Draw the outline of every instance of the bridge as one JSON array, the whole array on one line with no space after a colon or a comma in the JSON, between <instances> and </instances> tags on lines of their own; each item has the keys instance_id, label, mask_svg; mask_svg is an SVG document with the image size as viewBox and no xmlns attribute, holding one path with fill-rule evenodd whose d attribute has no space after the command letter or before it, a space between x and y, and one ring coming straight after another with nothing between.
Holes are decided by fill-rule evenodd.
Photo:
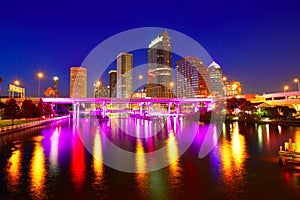
<instances>
[{"instance_id":1,"label":"bridge","mask_svg":"<svg viewBox=\"0 0 300 200\"><path fill-rule=\"evenodd\" d=\"M133 114L137 114L141 117L145 117L148 115L155 114L151 109L151 104L164 104L168 107L166 115L171 115L171 109L174 104L176 111L174 112L177 116L181 113L180 106L186 104L193 105L194 111L196 112L198 108L198 104L201 103L209 110L211 110L211 105L215 100L212 98L130 98L132 99L126 98L42 98L43 102L48 102L54 104L73 104L73 118L79 118L80 106L82 104L89 104L96 105L96 104L100 105L99 112L98 111L95 106L94 106L90 112L92 114L96 114L102 118L106 117L108 112L112 112L114 109L107 110L107 105L119 105L124 104L122 105L130 106L125 108L126 112L126 108L129 114L133 110L128 110L134 104L139 106L139 112ZM146 110L142 110L145 105L147 108ZM125 111L119 109L117 111L121 112Z\"/></svg>"},{"instance_id":2,"label":"bridge","mask_svg":"<svg viewBox=\"0 0 300 200\"><path fill-rule=\"evenodd\" d=\"M292 91L290 92L272 93L263 95L264 101L268 104L272 106L288 106L294 108L299 112L300 112L300 91Z\"/></svg>"}]
</instances>

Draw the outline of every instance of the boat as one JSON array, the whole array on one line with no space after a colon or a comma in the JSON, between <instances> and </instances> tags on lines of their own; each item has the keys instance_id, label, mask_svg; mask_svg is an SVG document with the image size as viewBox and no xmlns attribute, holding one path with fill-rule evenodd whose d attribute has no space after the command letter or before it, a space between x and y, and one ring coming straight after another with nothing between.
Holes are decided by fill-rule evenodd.
<instances>
[{"instance_id":1,"label":"boat","mask_svg":"<svg viewBox=\"0 0 300 200\"><path fill-rule=\"evenodd\" d=\"M278 162L281 167L286 167L290 169L300 169L300 152L296 152L296 144L292 142L292 139L289 139L289 141L284 143L284 149L283 146L280 146L280 150L278 152Z\"/></svg>"}]
</instances>

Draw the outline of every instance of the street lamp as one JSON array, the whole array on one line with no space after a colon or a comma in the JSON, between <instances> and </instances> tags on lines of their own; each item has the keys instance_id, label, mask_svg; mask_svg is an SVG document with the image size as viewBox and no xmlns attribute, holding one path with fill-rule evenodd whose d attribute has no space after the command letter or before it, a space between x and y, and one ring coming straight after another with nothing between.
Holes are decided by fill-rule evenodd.
<instances>
[{"instance_id":1,"label":"street lamp","mask_svg":"<svg viewBox=\"0 0 300 200\"><path fill-rule=\"evenodd\" d=\"M297 83L298 89L299 92L300 90L299 80L300 79L296 78L295 77L294 82Z\"/></svg>"},{"instance_id":2,"label":"street lamp","mask_svg":"<svg viewBox=\"0 0 300 200\"><path fill-rule=\"evenodd\" d=\"M285 85L287 86L284 86L284 91L285 99L287 99L287 97L285 93L287 92L285 91L289 89L289 86Z\"/></svg>"},{"instance_id":3,"label":"street lamp","mask_svg":"<svg viewBox=\"0 0 300 200\"><path fill-rule=\"evenodd\" d=\"M38 72L37 74L38 82L38 99L40 96L40 79L44 77L44 74L42 72Z\"/></svg>"},{"instance_id":4,"label":"street lamp","mask_svg":"<svg viewBox=\"0 0 300 200\"><path fill-rule=\"evenodd\" d=\"M58 83L59 77L58 76L54 76L53 78L54 84L54 88L55 96L57 99L58 95Z\"/></svg>"},{"instance_id":5,"label":"street lamp","mask_svg":"<svg viewBox=\"0 0 300 200\"><path fill-rule=\"evenodd\" d=\"M138 78L140 81L140 87L142 84L143 75L139 75ZM142 87L140 90L140 98L142 98Z\"/></svg>"},{"instance_id":6,"label":"street lamp","mask_svg":"<svg viewBox=\"0 0 300 200\"><path fill-rule=\"evenodd\" d=\"M15 85L19 87L20 85L20 81L19 80L15 80L14 83ZM18 99L19 97L19 93L17 91L18 95ZM18 89L18 91L19 91L19 90Z\"/></svg>"},{"instance_id":7,"label":"street lamp","mask_svg":"<svg viewBox=\"0 0 300 200\"><path fill-rule=\"evenodd\" d=\"M20 81L19 80L15 80L14 83L17 87L18 86L20 85Z\"/></svg>"}]
</instances>

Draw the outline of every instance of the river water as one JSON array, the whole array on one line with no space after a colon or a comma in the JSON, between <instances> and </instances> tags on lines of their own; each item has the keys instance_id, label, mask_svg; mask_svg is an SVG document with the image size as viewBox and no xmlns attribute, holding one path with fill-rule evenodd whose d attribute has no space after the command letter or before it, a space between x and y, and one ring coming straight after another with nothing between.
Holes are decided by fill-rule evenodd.
<instances>
[{"instance_id":1,"label":"river water","mask_svg":"<svg viewBox=\"0 0 300 200\"><path fill-rule=\"evenodd\" d=\"M0 137L0 199L293 199L300 199L300 171L290 171L279 167L277 155L280 146L290 138L296 143L300 152L300 127L246 124L222 124L220 136L216 134L212 136L214 142L212 150L204 157L199 155L202 146L208 133L209 125L196 122L188 125L193 127L192 131L179 132L186 123L176 118L165 118L153 121L139 120L132 118L113 118L109 121L99 123L95 120L82 118L78 122L71 119L65 119L46 125L29 129ZM144 173L125 172L130 169L140 172L147 169L155 159L147 159L146 154L164 148L166 146L165 157L170 164L160 169ZM115 154L111 154L110 142L128 152L136 153L134 158L121 158ZM182 151L180 141L184 139L184 134L194 135L192 142L186 151ZM128 166L122 165L129 162Z\"/></svg>"}]
</instances>

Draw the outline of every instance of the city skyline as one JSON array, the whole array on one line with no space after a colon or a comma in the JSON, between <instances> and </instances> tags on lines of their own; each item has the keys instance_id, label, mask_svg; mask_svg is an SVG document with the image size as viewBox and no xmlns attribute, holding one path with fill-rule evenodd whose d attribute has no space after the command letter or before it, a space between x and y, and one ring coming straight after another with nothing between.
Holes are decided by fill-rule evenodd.
<instances>
[{"instance_id":1,"label":"city skyline","mask_svg":"<svg viewBox=\"0 0 300 200\"><path fill-rule=\"evenodd\" d=\"M53 86L53 76L59 76L58 90L61 96L68 96L69 80L68 74L70 66L80 65L87 54L98 44L110 36L129 29L140 27L152 26L170 28L186 34L198 41L221 66L224 74L231 79L242 82L243 93L267 93L283 91L284 85L289 85L290 90L296 90L297 85L293 82L293 78L299 78L300 71L298 55L300 51L299 39L300 31L300 16L298 10L299 4L295 2L266 1L262 2L255 1L249 2L246 7L243 3L231 2L205 2L202 6L203 10L199 12L195 1L188 4L186 9L180 9L183 5L178 2L173 2L165 13L153 11L157 14L149 16L145 14L153 10L149 7L142 7L135 5L129 10L133 11L123 17L124 10L115 7L113 3L109 2L98 4L96 2L81 4L77 2L72 4L73 9L78 9L82 11L80 16L70 14L69 2L62 2L58 8L55 4L31 1L31 2L19 2L16 6L9 2L2 2L0 18L0 24L2 28L0 35L0 75L3 79L2 88L2 94L7 96L8 85L16 80L21 80L21 87L26 87L26 93L30 96L36 96L38 80L35 75L39 71L43 71L45 76L41 81L41 92L46 90L49 86ZM106 17L113 10L117 11L115 17L107 21ZM170 13L180 10L182 14L176 15ZM107 9L98 10L100 6ZM210 15L213 9L214 15Z\"/></svg>"}]
</instances>

